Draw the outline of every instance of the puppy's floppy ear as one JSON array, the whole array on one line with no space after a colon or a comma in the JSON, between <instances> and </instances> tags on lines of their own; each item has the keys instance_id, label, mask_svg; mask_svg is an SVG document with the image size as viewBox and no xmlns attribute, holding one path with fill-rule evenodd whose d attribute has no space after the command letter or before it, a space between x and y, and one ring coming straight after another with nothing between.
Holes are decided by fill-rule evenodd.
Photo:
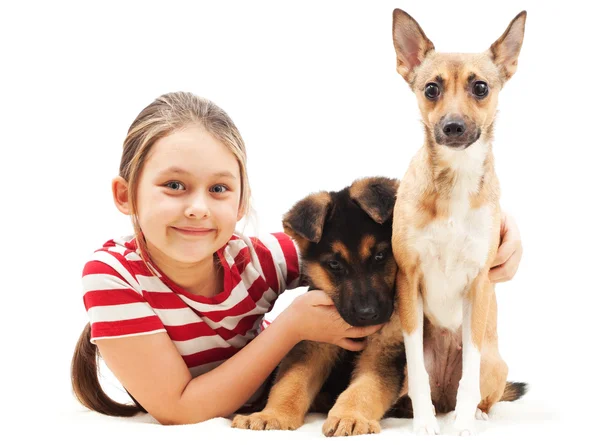
<instances>
[{"instance_id":1,"label":"puppy's floppy ear","mask_svg":"<svg viewBox=\"0 0 600 445\"><path fill-rule=\"evenodd\" d=\"M511 78L516 71L517 67L518 58L524 38L525 24L527 13L523 11L513 19L504 33L497 41L492 44L488 51L488 54L495 64L500 68L504 82Z\"/></svg>"},{"instance_id":2,"label":"puppy's floppy ear","mask_svg":"<svg viewBox=\"0 0 600 445\"><path fill-rule=\"evenodd\" d=\"M427 37L417 22L407 13L400 9L393 10L393 40L397 58L397 70L410 85L413 79L414 69L421 64L427 54L431 51L435 49L433 44Z\"/></svg>"},{"instance_id":3,"label":"puppy's floppy ear","mask_svg":"<svg viewBox=\"0 0 600 445\"><path fill-rule=\"evenodd\" d=\"M316 243L320 241L322 234L323 228L331 203L331 195L327 192L318 192L310 195L296 203L284 216L283 221L284 230L301 245L306 243L306 240Z\"/></svg>"},{"instance_id":4,"label":"puppy's floppy ear","mask_svg":"<svg viewBox=\"0 0 600 445\"><path fill-rule=\"evenodd\" d=\"M350 188L350 197L375 221L380 224L388 220L392 214L396 199L396 195L399 184L399 180L382 177L369 177L354 181Z\"/></svg>"}]
</instances>

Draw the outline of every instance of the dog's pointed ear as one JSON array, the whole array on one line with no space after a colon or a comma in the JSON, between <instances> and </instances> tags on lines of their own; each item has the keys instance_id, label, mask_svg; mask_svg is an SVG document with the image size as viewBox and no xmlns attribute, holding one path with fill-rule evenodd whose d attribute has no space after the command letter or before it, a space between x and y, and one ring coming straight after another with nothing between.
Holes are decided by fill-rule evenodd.
<instances>
[{"instance_id":1,"label":"dog's pointed ear","mask_svg":"<svg viewBox=\"0 0 600 445\"><path fill-rule=\"evenodd\" d=\"M500 68L504 83L511 78L517 69L518 58L522 45L524 37L525 25L527 15L526 11L522 11L513 19L504 33L497 41L492 44L488 51L488 54L495 64Z\"/></svg>"},{"instance_id":2,"label":"dog's pointed ear","mask_svg":"<svg viewBox=\"0 0 600 445\"><path fill-rule=\"evenodd\" d=\"M396 199L397 190L399 185L399 180L382 177L370 177L354 181L350 188L350 197L375 221L380 224L388 220L392 215Z\"/></svg>"},{"instance_id":3,"label":"dog's pointed ear","mask_svg":"<svg viewBox=\"0 0 600 445\"><path fill-rule=\"evenodd\" d=\"M431 51L435 49L433 43L428 39L418 23L407 13L400 9L393 10L393 40L397 58L397 70L399 74L403 76L406 81L411 84L413 79L414 69L421 64L427 54Z\"/></svg>"},{"instance_id":4,"label":"dog's pointed ear","mask_svg":"<svg viewBox=\"0 0 600 445\"><path fill-rule=\"evenodd\" d=\"M283 217L283 221L284 231L298 242L300 246L305 245L307 240L314 243L320 242L325 221L332 202L331 195L327 192L318 192L310 195L296 203Z\"/></svg>"}]
</instances>

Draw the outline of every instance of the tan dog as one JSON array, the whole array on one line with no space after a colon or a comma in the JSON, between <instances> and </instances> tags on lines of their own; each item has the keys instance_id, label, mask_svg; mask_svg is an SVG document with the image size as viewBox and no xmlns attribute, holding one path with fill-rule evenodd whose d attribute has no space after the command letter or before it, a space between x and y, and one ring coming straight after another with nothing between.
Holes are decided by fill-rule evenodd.
<instances>
[{"instance_id":1,"label":"tan dog","mask_svg":"<svg viewBox=\"0 0 600 445\"><path fill-rule=\"evenodd\" d=\"M399 187L393 217L393 252L399 267L396 288L399 298L400 321L406 349L408 376L408 393L412 402L415 431L428 434L439 433L433 403L451 410L455 404L454 428L458 434L473 434L476 418L486 418L489 410L505 393L508 368L499 353L496 328L497 310L494 286L487 277L499 244L501 215L499 182L495 172L491 144L499 90L515 72L524 34L526 11L517 15L505 32L487 51L479 54L454 54L438 53L415 20L398 8L393 15L393 36L397 59L397 69L416 94L425 129L425 143L414 157ZM512 398L522 395L524 387L517 384Z\"/></svg>"}]
</instances>

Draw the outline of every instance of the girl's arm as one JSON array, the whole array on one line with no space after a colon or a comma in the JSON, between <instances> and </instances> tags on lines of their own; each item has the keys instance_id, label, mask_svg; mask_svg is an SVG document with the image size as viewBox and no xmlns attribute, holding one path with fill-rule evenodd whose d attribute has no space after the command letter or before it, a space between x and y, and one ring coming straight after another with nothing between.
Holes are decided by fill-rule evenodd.
<instances>
[{"instance_id":1,"label":"girl's arm","mask_svg":"<svg viewBox=\"0 0 600 445\"><path fill-rule=\"evenodd\" d=\"M167 334L163 333L111 339L97 340L96 343L105 362L120 382L151 415L162 424L183 424L196 423L216 417L227 417L242 406L258 389L283 358L295 344L304 339L337 344L347 349L360 350L365 345L348 339L367 336L379 329L382 325L363 328L352 328L340 318L330 300L322 291L312 291L299 297L266 329L241 350L212 371L193 379L184 361Z\"/></svg>"}]
</instances>

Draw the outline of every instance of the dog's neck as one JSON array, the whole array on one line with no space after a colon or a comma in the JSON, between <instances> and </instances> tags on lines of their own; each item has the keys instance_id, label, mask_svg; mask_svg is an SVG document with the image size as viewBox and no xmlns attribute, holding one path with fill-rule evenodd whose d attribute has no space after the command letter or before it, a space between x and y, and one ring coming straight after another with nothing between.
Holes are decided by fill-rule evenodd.
<instances>
[{"instance_id":1,"label":"dog's neck","mask_svg":"<svg viewBox=\"0 0 600 445\"><path fill-rule=\"evenodd\" d=\"M482 136L478 140L464 150L457 150L444 146L438 145L432 137L427 137L424 145L421 150L423 173L422 177L426 182L427 195L444 207L454 207L451 203L461 203L460 207L477 207L484 203L496 202L499 198L499 189L494 167L491 138Z\"/></svg>"}]
</instances>

